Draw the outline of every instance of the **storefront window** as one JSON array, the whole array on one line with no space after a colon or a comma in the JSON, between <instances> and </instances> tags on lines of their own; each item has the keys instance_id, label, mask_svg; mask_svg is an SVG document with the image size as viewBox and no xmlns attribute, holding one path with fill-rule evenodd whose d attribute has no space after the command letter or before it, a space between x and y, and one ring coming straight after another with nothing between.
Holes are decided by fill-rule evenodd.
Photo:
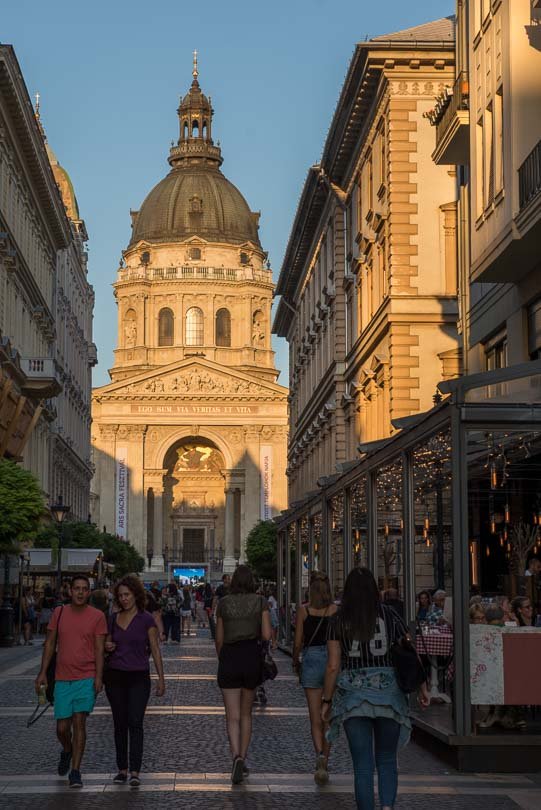
<instances>
[{"instance_id":1,"label":"storefront window","mask_svg":"<svg viewBox=\"0 0 541 810\"><path fill-rule=\"evenodd\" d=\"M402 600L403 558L403 535L402 462L400 458L396 460L378 471L376 479L377 497L377 580L383 599Z\"/></svg>"},{"instance_id":2,"label":"storefront window","mask_svg":"<svg viewBox=\"0 0 541 810\"><path fill-rule=\"evenodd\" d=\"M414 449L410 456L413 469L413 579L415 594L416 646L430 678L431 705L426 712L426 719L450 732L454 729L453 710L454 639L452 610L453 604L452 484L450 431L446 429L432 436Z\"/></svg>"},{"instance_id":3,"label":"storefront window","mask_svg":"<svg viewBox=\"0 0 541 810\"><path fill-rule=\"evenodd\" d=\"M351 488L350 492L351 512L351 543L353 563L354 566L368 566L368 561L367 549L368 535L367 498L366 494L367 479L364 474Z\"/></svg>"},{"instance_id":4,"label":"storefront window","mask_svg":"<svg viewBox=\"0 0 541 810\"><path fill-rule=\"evenodd\" d=\"M504 730L525 733L540 733L535 707L541 705L541 688L538 677L530 677L531 668L541 649L541 561L541 432L532 430L498 430L482 428L467 431L468 491L468 547L470 562L470 669L471 699L475 726L478 734Z\"/></svg>"},{"instance_id":5,"label":"storefront window","mask_svg":"<svg viewBox=\"0 0 541 810\"><path fill-rule=\"evenodd\" d=\"M329 503L329 507L331 512L331 569L330 574L331 584L331 588L334 598L340 598L343 587L345 578L344 528L344 503L343 492L332 498Z\"/></svg>"}]
</instances>

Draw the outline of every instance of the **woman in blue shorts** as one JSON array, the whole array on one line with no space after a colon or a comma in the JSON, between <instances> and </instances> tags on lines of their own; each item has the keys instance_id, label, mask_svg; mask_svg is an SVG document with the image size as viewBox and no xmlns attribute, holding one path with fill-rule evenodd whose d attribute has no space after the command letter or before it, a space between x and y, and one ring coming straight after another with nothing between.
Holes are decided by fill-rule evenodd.
<instances>
[{"instance_id":1,"label":"woman in blue shorts","mask_svg":"<svg viewBox=\"0 0 541 810\"><path fill-rule=\"evenodd\" d=\"M321 572L313 572L310 580L309 601L307 605L300 606L297 613L293 654L293 668L299 674L301 686L304 688L309 710L312 737L316 755L316 764L314 777L315 783L323 787L328 781L328 760L330 747L325 738L325 728L321 718L321 703L327 659L328 619L336 613L337 607L333 603L328 575Z\"/></svg>"}]
</instances>

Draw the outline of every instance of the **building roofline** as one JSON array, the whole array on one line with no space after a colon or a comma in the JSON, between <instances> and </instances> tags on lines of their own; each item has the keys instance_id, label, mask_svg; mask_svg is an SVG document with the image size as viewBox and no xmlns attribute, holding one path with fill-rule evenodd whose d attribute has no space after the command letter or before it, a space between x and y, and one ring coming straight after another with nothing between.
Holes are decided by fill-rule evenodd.
<instances>
[{"instance_id":1,"label":"building roofline","mask_svg":"<svg viewBox=\"0 0 541 810\"><path fill-rule=\"evenodd\" d=\"M64 204L50 165L43 138L36 121L30 97L13 46L0 43L0 92L3 96L22 152L23 164L30 177L31 185L38 199L45 220L48 226L55 249L63 249L69 245L71 238L70 224L66 214Z\"/></svg>"}]
</instances>

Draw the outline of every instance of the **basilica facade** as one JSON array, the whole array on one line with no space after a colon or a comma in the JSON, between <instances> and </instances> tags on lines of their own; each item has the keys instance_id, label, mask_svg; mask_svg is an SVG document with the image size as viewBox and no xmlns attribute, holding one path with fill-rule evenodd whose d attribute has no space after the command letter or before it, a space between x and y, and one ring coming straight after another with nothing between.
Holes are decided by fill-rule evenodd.
<instances>
[{"instance_id":1,"label":"basilica facade","mask_svg":"<svg viewBox=\"0 0 541 810\"><path fill-rule=\"evenodd\" d=\"M201 92L195 62L192 85L178 108L180 135L168 158L171 170L132 215L132 237L123 255L114 288L118 309L118 341L110 384L94 389L92 442L95 471L92 512L94 523L129 540L146 559L149 571L162 572L175 565L193 567L205 566L210 575L233 570L238 560L243 560L246 535L259 519L269 519L286 507L287 389L278 385L271 340L272 273L258 235L259 214L252 212L242 194L221 172L222 152L212 139L212 110L210 99Z\"/></svg>"}]
</instances>

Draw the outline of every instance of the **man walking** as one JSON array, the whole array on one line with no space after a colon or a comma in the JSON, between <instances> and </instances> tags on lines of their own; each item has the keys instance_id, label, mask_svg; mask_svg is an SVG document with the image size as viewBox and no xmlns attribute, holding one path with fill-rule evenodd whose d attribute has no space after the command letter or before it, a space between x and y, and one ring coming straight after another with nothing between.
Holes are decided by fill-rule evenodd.
<instances>
[{"instance_id":1,"label":"man walking","mask_svg":"<svg viewBox=\"0 0 541 810\"><path fill-rule=\"evenodd\" d=\"M47 669L56 649L56 680L54 694L54 714L57 721L57 736L62 746L58 767L58 775L63 776L69 773L69 787L82 788L80 767L86 741L86 718L93 710L97 694L102 690L102 682L105 639L108 631L104 613L87 604L90 594L90 581L86 575L75 575L70 583L71 603L55 609L48 626L40 671L34 684L38 694L41 686L47 686Z\"/></svg>"}]
</instances>

